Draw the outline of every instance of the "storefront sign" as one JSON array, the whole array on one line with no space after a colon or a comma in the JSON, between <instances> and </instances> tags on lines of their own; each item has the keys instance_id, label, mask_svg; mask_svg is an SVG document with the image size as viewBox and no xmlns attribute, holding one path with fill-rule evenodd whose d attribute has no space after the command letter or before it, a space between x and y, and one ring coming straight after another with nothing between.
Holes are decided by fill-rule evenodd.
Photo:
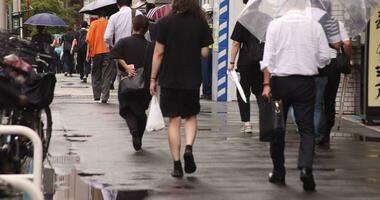
<instances>
[{"instance_id":1,"label":"storefront sign","mask_svg":"<svg viewBox=\"0 0 380 200\"><path fill-rule=\"evenodd\" d=\"M368 86L367 84L368 90L368 107L380 107L380 7L378 7L375 12L370 21L369 35L368 58Z\"/></svg>"}]
</instances>

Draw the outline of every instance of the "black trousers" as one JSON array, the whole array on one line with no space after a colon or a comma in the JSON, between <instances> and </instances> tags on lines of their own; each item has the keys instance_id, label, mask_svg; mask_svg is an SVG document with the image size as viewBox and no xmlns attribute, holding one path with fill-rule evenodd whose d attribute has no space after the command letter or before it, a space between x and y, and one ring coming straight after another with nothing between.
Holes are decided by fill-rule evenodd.
<instances>
[{"instance_id":1,"label":"black trousers","mask_svg":"<svg viewBox=\"0 0 380 200\"><path fill-rule=\"evenodd\" d=\"M88 75L90 72L90 65L86 60L86 51L85 51L82 50L77 52L77 71L80 75L81 78L86 77L88 77Z\"/></svg>"},{"instance_id":2,"label":"black trousers","mask_svg":"<svg viewBox=\"0 0 380 200\"><path fill-rule=\"evenodd\" d=\"M314 113L315 95L316 91L314 78L311 76L290 76L286 77L272 77L272 94L274 99L280 99L283 101L285 120L286 125L286 117L290 106L293 106L297 125L298 125L299 133L301 138L299 147L298 168L312 168L313 163L315 140L313 119L314 117ZM270 151L274 167L274 173L285 173L285 169L284 165L285 161L284 153L285 143L285 131L275 133L270 145Z\"/></svg>"},{"instance_id":3,"label":"black trousers","mask_svg":"<svg viewBox=\"0 0 380 200\"><path fill-rule=\"evenodd\" d=\"M74 71L74 57L70 52L69 50L64 50L63 56L64 68L64 72L70 74L72 74Z\"/></svg>"},{"instance_id":4,"label":"black trousers","mask_svg":"<svg viewBox=\"0 0 380 200\"><path fill-rule=\"evenodd\" d=\"M338 71L337 73L330 74L328 77L328 81L326 87L324 95L325 111L325 116L326 116L324 121L322 121L321 128L321 132L322 140L327 141L329 141L331 131L335 123L336 107L336 99L339 86L340 82L341 75Z\"/></svg>"},{"instance_id":5,"label":"black trousers","mask_svg":"<svg viewBox=\"0 0 380 200\"><path fill-rule=\"evenodd\" d=\"M130 131L130 134L134 137L143 137L146 126L147 121L147 117L145 114L142 116L136 115L132 112L127 112L126 119L127 125Z\"/></svg>"},{"instance_id":6,"label":"black trousers","mask_svg":"<svg viewBox=\"0 0 380 200\"><path fill-rule=\"evenodd\" d=\"M239 92L237 91L238 104L241 118L242 123L243 122L249 122L250 120L250 116L251 110L249 100L250 102L250 99L251 93L255 94L259 107L259 109L263 98L262 97L260 88L262 87L262 81L258 81L254 79L259 75L255 74L254 70L248 70L246 71L241 71L240 74L240 83L242 87L246 97L248 103L245 103L242 99Z\"/></svg>"}]
</instances>

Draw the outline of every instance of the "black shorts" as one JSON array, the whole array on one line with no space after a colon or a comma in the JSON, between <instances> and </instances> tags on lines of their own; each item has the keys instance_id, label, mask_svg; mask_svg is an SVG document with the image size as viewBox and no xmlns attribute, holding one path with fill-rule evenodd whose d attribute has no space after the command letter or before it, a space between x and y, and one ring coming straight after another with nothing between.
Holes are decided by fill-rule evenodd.
<instances>
[{"instance_id":1,"label":"black shorts","mask_svg":"<svg viewBox=\"0 0 380 200\"><path fill-rule=\"evenodd\" d=\"M171 89L173 88L161 88L160 102L160 106L162 111L163 116L172 118L176 117L187 118L199 114L200 110L199 90Z\"/></svg>"}]
</instances>

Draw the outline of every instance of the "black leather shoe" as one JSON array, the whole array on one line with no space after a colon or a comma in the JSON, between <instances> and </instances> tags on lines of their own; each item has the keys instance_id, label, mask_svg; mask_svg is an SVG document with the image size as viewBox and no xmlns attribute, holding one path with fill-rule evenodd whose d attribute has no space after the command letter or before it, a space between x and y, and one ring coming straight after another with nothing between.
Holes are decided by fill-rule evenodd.
<instances>
[{"instance_id":1,"label":"black leather shoe","mask_svg":"<svg viewBox=\"0 0 380 200\"><path fill-rule=\"evenodd\" d=\"M181 161L174 161L173 168L172 174L171 172L172 177L179 178L183 177L184 175L183 176L183 171Z\"/></svg>"},{"instance_id":2,"label":"black leather shoe","mask_svg":"<svg viewBox=\"0 0 380 200\"><path fill-rule=\"evenodd\" d=\"M311 170L308 170L302 169L300 173L300 179L303 183L303 189L306 191L315 191L316 184L315 183L313 175Z\"/></svg>"},{"instance_id":3,"label":"black leather shoe","mask_svg":"<svg viewBox=\"0 0 380 200\"><path fill-rule=\"evenodd\" d=\"M279 185L285 184L285 174L277 174L273 172L271 172L270 174L269 172L268 179L270 183L272 183L277 184L281 184Z\"/></svg>"},{"instance_id":4,"label":"black leather shoe","mask_svg":"<svg viewBox=\"0 0 380 200\"><path fill-rule=\"evenodd\" d=\"M189 174L190 174L195 172L197 168L196 164L194 160L194 157L191 150L185 150L185 152L183 156L184 157L185 165L185 172Z\"/></svg>"},{"instance_id":5,"label":"black leather shoe","mask_svg":"<svg viewBox=\"0 0 380 200\"><path fill-rule=\"evenodd\" d=\"M140 151L142 148L142 138L140 137L132 137L133 141L133 146L136 151Z\"/></svg>"}]
</instances>

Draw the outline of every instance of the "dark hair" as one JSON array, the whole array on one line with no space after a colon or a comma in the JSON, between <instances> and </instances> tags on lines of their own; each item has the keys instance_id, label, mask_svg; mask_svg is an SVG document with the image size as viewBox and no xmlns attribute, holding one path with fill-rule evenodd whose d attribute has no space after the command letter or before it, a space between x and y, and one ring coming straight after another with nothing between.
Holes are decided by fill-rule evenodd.
<instances>
[{"instance_id":1,"label":"dark hair","mask_svg":"<svg viewBox=\"0 0 380 200\"><path fill-rule=\"evenodd\" d=\"M140 33L144 35L147 31L149 27L149 19L145 16L141 15L137 15L133 20L132 22L133 26L133 30Z\"/></svg>"},{"instance_id":2,"label":"dark hair","mask_svg":"<svg viewBox=\"0 0 380 200\"><path fill-rule=\"evenodd\" d=\"M189 14L197 18L204 20L206 20L206 17L204 12L199 5L197 0L173 0L172 3L172 8L171 13L174 14Z\"/></svg>"},{"instance_id":3,"label":"dark hair","mask_svg":"<svg viewBox=\"0 0 380 200\"><path fill-rule=\"evenodd\" d=\"M100 9L97 11L97 15L100 17L106 17L107 15L107 11L104 9Z\"/></svg>"},{"instance_id":4,"label":"dark hair","mask_svg":"<svg viewBox=\"0 0 380 200\"><path fill-rule=\"evenodd\" d=\"M82 25L80 26L83 28L87 28L89 26L87 22L88 21L83 21Z\"/></svg>"},{"instance_id":5,"label":"dark hair","mask_svg":"<svg viewBox=\"0 0 380 200\"><path fill-rule=\"evenodd\" d=\"M243 0L243 3L246 4L248 3L248 0Z\"/></svg>"},{"instance_id":6,"label":"dark hair","mask_svg":"<svg viewBox=\"0 0 380 200\"><path fill-rule=\"evenodd\" d=\"M132 4L132 0L118 0L116 1L117 5L121 7L122 6L129 6L129 8Z\"/></svg>"}]
</instances>

